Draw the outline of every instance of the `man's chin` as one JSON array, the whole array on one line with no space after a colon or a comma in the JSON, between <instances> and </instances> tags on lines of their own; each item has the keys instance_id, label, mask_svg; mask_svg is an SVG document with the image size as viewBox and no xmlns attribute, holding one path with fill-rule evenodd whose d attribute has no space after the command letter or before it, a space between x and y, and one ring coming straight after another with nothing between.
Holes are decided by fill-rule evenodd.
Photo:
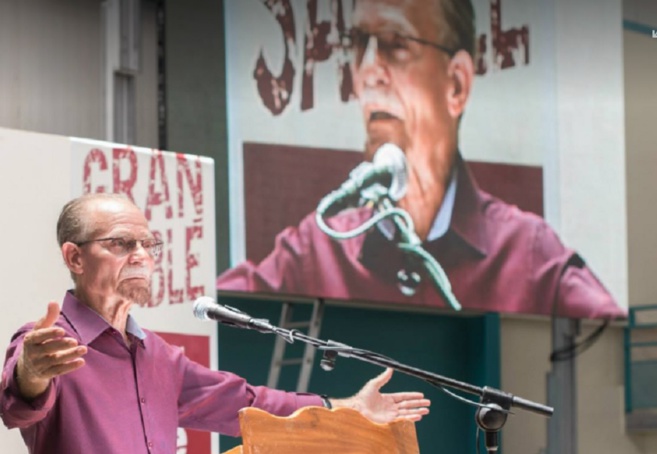
<instances>
[{"instance_id":1,"label":"man's chin","mask_svg":"<svg viewBox=\"0 0 657 454\"><path fill-rule=\"evenodd\" d=\"M126 298L136 304L140 306L145 306L149 304L151 299L151 292L150 285L137 285L128 281L121 284L118 289L120 295Z\"/></svg>"},{"instance_id":2,"label":"man's chin","mask_svg":"<svg viewBox=\"0 0 657 454\"><path fill-rule=\"evenodd\" d=\"M386 143L391 143L397 145L404 151L408 143L402 122L398 120L389 120L385 121L369 122L367 128L366 155L366 159L371 160L374 155L379 148Z\"/></svg>"}]
</instances>

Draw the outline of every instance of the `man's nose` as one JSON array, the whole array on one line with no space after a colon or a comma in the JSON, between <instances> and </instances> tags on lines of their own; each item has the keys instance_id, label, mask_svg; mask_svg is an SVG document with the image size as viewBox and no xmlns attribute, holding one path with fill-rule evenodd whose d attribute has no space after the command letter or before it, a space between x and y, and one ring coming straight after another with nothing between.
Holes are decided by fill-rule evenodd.
<instances>
[{"instance_id":1,"label":"man's nose","mask_svg":"<svg viewBox=\"0 0 657 454\"><path fill-rule=\"evenodd\" d=\"M129 254L130 259L135 261L150 257L150 255L146 248L145 248L140 240L136 240L134 246L130 249Z\"/></svg>"},{"instance_id":2,"label":"man's nose","mask_svg":"<svg viewBox=\"0 0 657 454\"><path fill-rule=\"evenodd\" d=\"M378 56L378 38L374 35L369 35L367 41L361 60L360 64L361 66L370 64L374 64Z\"/></svg>"},{"instance_id":3,"label":"man's nose","mask_svg":"<svg viewBox=\"0 0 657 454\"><path fill-rule=\"evenodd\" d=\"M380 54L378 46L378 38L374 35L370 35L366 46L361 58L356 67L357 75L366 86L374 86L389 82L389 77L387 65L385 61Z\"/></svg>"}]
</instances>

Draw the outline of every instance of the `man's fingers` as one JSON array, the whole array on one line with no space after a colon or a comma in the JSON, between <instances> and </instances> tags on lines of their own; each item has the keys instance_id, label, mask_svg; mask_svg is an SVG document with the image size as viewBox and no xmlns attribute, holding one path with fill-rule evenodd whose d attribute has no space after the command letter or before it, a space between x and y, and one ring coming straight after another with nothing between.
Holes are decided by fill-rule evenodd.
<instances>
[{"instance_id":1,"label":"man's fingers","mask_svg":"<svg viewBox=\"0 0 657 454\"><path fill-rule=\"evenodd\" d=\"M415 399L411 400L406 400L399 402L399 408L404 409L411 409L421 407L428 407L432 404L431 403L429 399Z\"/></svg>"},{"instance_id":2,"label":"man's fingers","mask_svg":"<svg viewBox=\"0 0 657 454\"><path fill-rule=\"evenodd\" d=\"M377 391L390 381L393 373L393 369L387 368L384 372L370 380L367 385L373 386Z\"/></svg>"},{"instance_id":3,"label":"man's fingers","mask_svg":"<svg viewBox=\"0 0 657 454\"><path fill-rule=\"evenodd\" d=\"M52 354L44 357L46 362L49 363L50 367L69 362L80 358L86 354L87 350L86 346L78 346L78 347L62 350Z\"/></svg>"},{"instance_id":4,"label":"man's fingers","mask_svg":"<svg viewBox=\"0 0 657 454\"><path fill-rule=\"evenodd\" d=\"M414 422L417 422L421 420L423 416L424 415L403 415L399 417L402 419L407 420Z\"/></svg>"},{"instance_id":5,"label":"man's fingers","mask_svg":"<svg viewBox=\"0 0 657 454\"><path fill-rule=\"evenodd\" d=\"M68 337L54 340L50 340L41 344L40 349L40 353L46 355L50 355L58 352L77 347L78 341L73 338Z\"/></svg>"},{"instance_id":6,"label":"man's fingers","mask_svg":"<svg viewBox=\"0 0 657 454\"><path fill-rule=\"evenodd\" d=\"M404 401L424 399L423 393L417 392L399 392L397 393L387 394L392 397L394 402L396 403Z\"/></svg>"},{"instance_id":7,"label":"man's fingers","mask_svg":"<svg viewBox=\"0 0 657 454\"><path fill-rule=\"evenodd\" d=\"M87 352L87 348L84 345L72 348L64 349L48 355L42 355L31 360L29 368L30 368L33 374L40 378L47 378L49 379L55 376L52 371L56 371L62 366L64 366L68 363L77 361Z\"/></svg>"},{"instance_id":8,"label":"man's fingers","mask_svg":"<svg viewBox=\"0 0 657 454\"><path fill-rule=\"evenodd\" d=\"M82 345L83 346L78 346L69 350L71 351L65 355L64 356L66 357L65 361L71 361L69 360L80 358L85 355L86 355L87 351L88 351L86 346Z\"/></svg>"},{"instance_id":9,"label":"man's fingers","mask_svg":"<svg viewBox=\"0 0 657 454\"><path fill-rule=\"evenodd\" d=\"M25 344L33 345L37 345L52 340L62 338L66 334L63 328L57 327L50 327L33 331L26 334L24 341Z\"/></svg>"},{"instance_id":10,"label":"man's fingers","mask_svg":"<svg viewBox=\"0 0 657 454\"><path fill-rule=\"evenodd\" d=\"M403 416L410 415L425 415L429 413L430 412L429 408L425 407L413 407L415 408L402 409L398 410L398 413Z\"/></svg>"},{"instance_id":11,"label":"man's fingers","mask_svg":"<svg viewBox=\"0 0 657 454\"><path fill-rule=\"evenodd\" d=\"M34 330L50 327L54 325L58 318L60 313L60 308L58 302L49 302L47 310L47 314L42 318L37 321L34 327Z\"/></svg>"},{"instance_id":12,"label":"man's fingers","mask_svg":"<svg viewBox=\"0 0 657 454\"><path fill-rule=\"evenodd\" d=\"M44 372L51 378L58 376L64 375L74 371L84 366L86 361L82 358L77 359L73 360L66 363L53 366Z\"/></svg>"},{"instance_id":13,"label":"man's fingers","mask_svg":"<svg viewBox=\"0 0 657 454\"><path fill-rule=\"evenodd\" d=\"M60 313L60 305L56 302L49 302L46 315L44 319L43 325L39 328L44 328L53 326L59 317Z\"/></svg>"},{"instance_id":14,"label":"man's fingers","mask_svg":"<svg viewBox=\"0 0 657 454\"><path fill-rule=\"evenodd\" d=\"M421 408L402 409L398 411L398 418L414 421L418 421L422 419L422 417L427 415L431 411L425 407L419 407Z\"/></svg>"}]
</instances>

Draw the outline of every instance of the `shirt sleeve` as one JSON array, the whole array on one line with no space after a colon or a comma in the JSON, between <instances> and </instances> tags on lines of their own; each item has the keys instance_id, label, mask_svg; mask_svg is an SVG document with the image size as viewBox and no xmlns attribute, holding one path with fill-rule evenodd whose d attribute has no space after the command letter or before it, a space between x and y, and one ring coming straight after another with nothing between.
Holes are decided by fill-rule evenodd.
<instances>
[{"instance_id":1,"label":"shirt sleeve","mask_svg":"<svg viewBox=\"0 0 657 454\"><path fill-rule=\"evenodd\" d=\"M248 260L225 272L217 278L216 286L218 290L231 291L266 292L274 292L295 293L304 286L304 274L309 271L305 269L304 258L312 252L312 229L309 224L310 220L306 218L298 227L288 227L276 236L274 249L258 264Z\"/></svg>"},{"instance_id":2,"label":"shirt sleeve","mask_svg":"<svg viewBox=\"0 0 657 454\"><path fill-rule=\"evenodd\" d=\"M560 313L565 313L572 317L607 319L627 318L627 312L620 307L612 296L592 272L579 255L574 254L567 263L563 271L558 290L558 305Z\"/></svg>"},{"instance_id":3,"label":"shirt sleeve","mask_svg":"<svg viewBox=\"0 0 657 454\"><path fill-rule=\"evenodd\" d=\"M18 359L22 351L22 342L29 329L22 329L13 338L7 350L5 361L2 372L2 379L0 383L0 416L7 428L26 428L40 421L47 416L55 403L57 384L57 378L52 379L46 391L34 400L27 401L22 398L16 381L15 372Z\"/></svg>"},{"instance_id":4,"label":"shirt sleeve","mask_svg":"<svg viewBox=\"0 0 657 454\"><path fill-rule=\"evenodd\" d=\"M228 372L211 370L182 356L180 360L182 376L182 386L178 405L180 426L191 429L212 431L233 436L240 436L238 411L246 407L256 407L278 416L288 416L298 409L307 406L322 406L321 396L311 394L286 392L261 386L251 386L243 378Z\"/></svg>"},{"instance_id":5,"label":"shirt sleeve","mask_svg":"<svg viewBox=\"0 0 657 454\"><path fill-rule=\"evenodd\" d=\"M574 318L591 318L610 319L623 318L627 316L626 311L620 307L613 297L591 270L580 255L563 245L554 231L542 222L538 227L533 250L537 273L536 281L541 283L537 287L538 296L543 296L546 301L552 302L551 315Z\"/></svg>"}]
</instances>

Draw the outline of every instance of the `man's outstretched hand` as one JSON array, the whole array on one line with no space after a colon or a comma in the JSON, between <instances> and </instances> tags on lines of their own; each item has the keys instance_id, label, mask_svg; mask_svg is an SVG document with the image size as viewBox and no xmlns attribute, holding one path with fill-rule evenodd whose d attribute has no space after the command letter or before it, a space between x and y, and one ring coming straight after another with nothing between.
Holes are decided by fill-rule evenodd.
<instances>
[{"instance_id":1,"label":"man's outstretched hand","mask_svg":"<svg viewBox=\"0 0 657 454\"><path fill-rule=\"evenodd\" d=\"M380 375L368 381L360 391L352 397L344 399L329 399L334 408L345 407L356 409L369 419L377 423L387 423L399 419L405 419L413 421L418 421L425 415L429 413L430 400L424 398L423 393L415 392L381 393L380 389L391 380L393 370L388 368Z\"/></svg>"},{"instance_id":2,"label":"man's outstretched hand","mask_svg":"<svg viewBox=\"0 0 657 454\"><path fill-rule=\"evenodd\" d=\"M82 357L87 351L86 346L79 346L77 340L67 336L63 328L54 325L60 315L60 306L55 302L49 302L47 314L36 323L32 331L26 334L23 340L22 351L17 363L16 373L18 386L23 397L28 400L36 398L46 390L52 378L71 372L83 366L85 362Z\"/></svg>"}]
</instances>

